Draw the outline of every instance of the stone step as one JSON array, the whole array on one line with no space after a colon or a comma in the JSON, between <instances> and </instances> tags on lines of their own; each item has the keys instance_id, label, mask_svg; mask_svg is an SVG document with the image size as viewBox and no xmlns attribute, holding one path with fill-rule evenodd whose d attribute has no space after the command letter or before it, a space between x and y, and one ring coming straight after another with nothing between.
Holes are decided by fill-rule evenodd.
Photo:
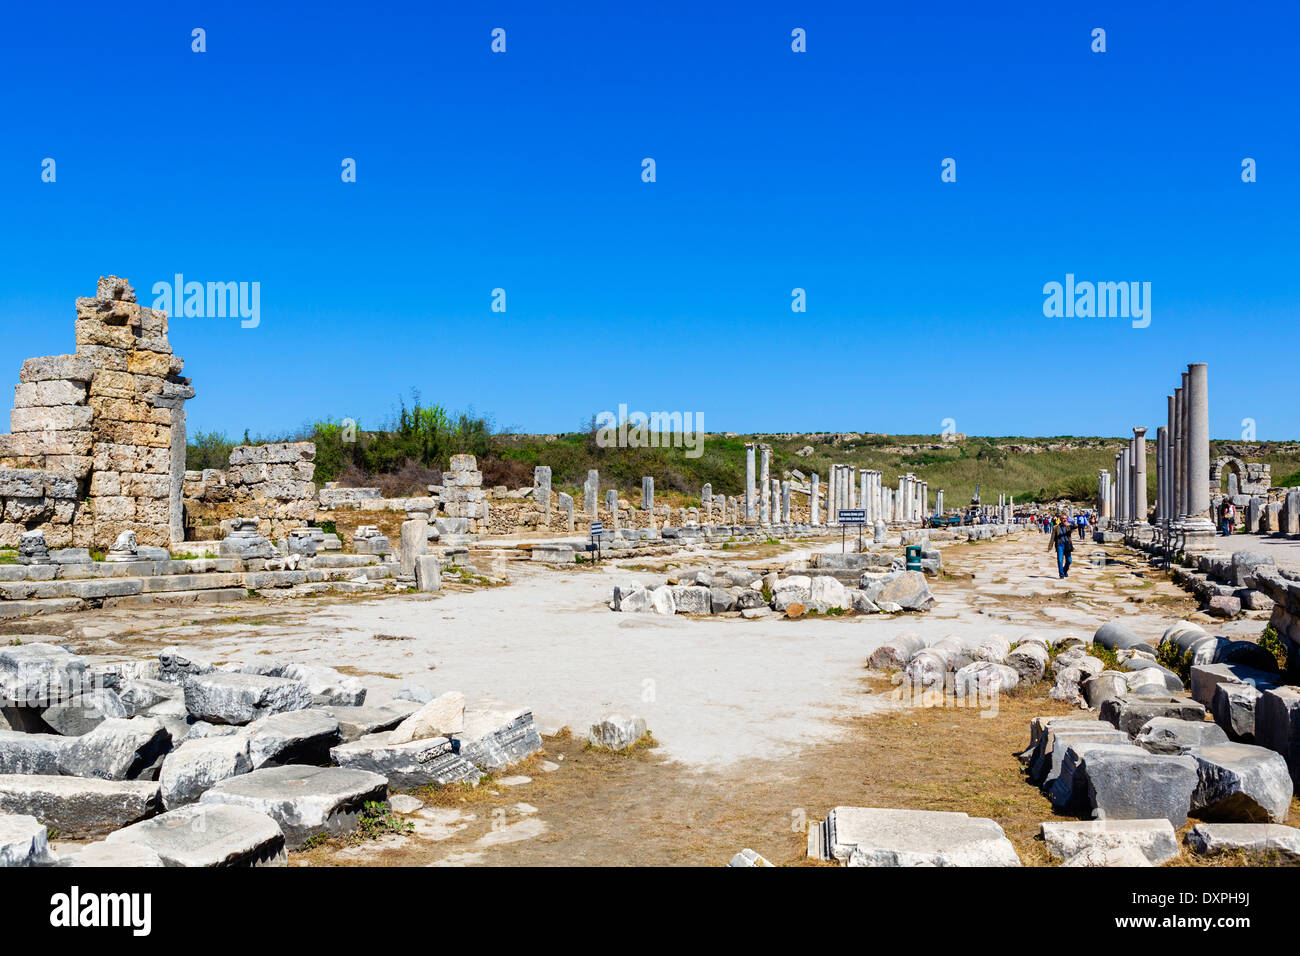
<instances>
[{"instance_id":1,"label":"stone step","mask_svg":"<svg viewBox=\"0 0 1300 956\"><path fill-rule=\"evenodd\" d=\"M104 609L117 608L134 608L156 606L181 606L197 604L218 604L248 599L248 590L243 587L229 587L200 590L173 591L134 595L105 599L103 605ZM0 603L0 613L4 610L6 604Z\"/></svg>"}]
</instances>

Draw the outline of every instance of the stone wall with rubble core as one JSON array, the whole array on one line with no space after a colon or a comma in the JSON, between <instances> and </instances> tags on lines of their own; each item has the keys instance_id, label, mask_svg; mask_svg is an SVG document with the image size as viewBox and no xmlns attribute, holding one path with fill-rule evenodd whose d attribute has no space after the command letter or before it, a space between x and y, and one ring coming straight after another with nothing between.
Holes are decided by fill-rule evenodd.
<instances>
[{"instance_id":1,"label":"stone wall with rubble core","mask_svg":"<svg viewBox=\"0 0 1300 956\"><path fill-rule=\"evenodd\" d=\"M271 538L283 537L292 528L305 526L316 517L318 502L314 480L316 447L311 441L235 447L230 453L228 470L211 469L184 472L183 491L187 539L206 540L224 536L221 522L234 518L257 518L262 522L258 531Z\"/></svg>"},{"instance_id":2,"label":"stone wall with rubble core","mask_svg":"<svg viewBox=\"0 0 1300 956\"><path fill-rule=\"evenodd\" d=\"M167 337L168 315L138 305L134 290L124 278L100 277L95 297L76 298L75 354L30 358L22 363L10 418L11 432L0 436L0 495L5 507L0 519L0 547L15 547L23 531L42 530L50 547L108 548L123 530L134 530L139 544L166 547L183 539L181 487L186 443L184 402L194 395L188 379L181 377L183 361L173 354Z\"/></svg>"}]
</instances>

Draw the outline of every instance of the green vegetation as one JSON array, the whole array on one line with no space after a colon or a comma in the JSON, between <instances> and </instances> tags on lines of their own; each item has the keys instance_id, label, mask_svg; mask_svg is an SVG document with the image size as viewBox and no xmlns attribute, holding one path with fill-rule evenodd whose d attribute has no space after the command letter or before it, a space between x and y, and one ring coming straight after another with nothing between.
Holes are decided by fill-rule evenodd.
<instances>
[{"instance_id":1,"label":"green vegetation","mask_svg":"<svg viewBox=\"0 0 1300 956\"><path fill-rule=\"evenodd\" d=\"M1174 640L1161 643L1156 652L1157 662L1174 672L1186 684L1190 682L1190 670L1193 658L1192 652L1180 653Z\"/></svg>"},{"instance_id":2,"label":"green vegetation","mask_svg":"<svg viewBox=\"0 0 1300 956\"><path fill-rule=\"evenodd\" d=\"M643 476L654 476L657 492L671 495L674 507L697 505L700 486L710 482L715 494L743 494L746 441L758 440L772 445L774 475L794 470L826 476L832 462L882 471L886 486L893 486L901 473L914 472L928 481L932 496L942 487L949 509L966 506L979 484L984 502L996 501L998 494L1011 494L1018 502L1068 500L1088 503L1096 499L1099 468L1114 469L1114 455L1125 439L1097 437L959 437L841 433L775 435L706 434L697 457L688 457L680 435L650 434L647 448L599 447L594 417L575 431L552 435L529 435L494 428L490 420L470 412L452 413L439 404L425 404L413 389L409 400L400 400L390 420L368 430L346 418L323 418L284 435L250 437L246 431L242 443L309 440L316 443L316 482L339 480L346 485L376 484L387 495L423 493L423 486L437 481L453 453L475 454L487 485L525 486L531 484L535 465L550 465L555 489L579 494L588 469L600 470L601 479L635 497ZM1271 465L1278 486L1300 485L1300 445L1293 443L1242 443L1213 441L1211 457L1230 454ZM187 456L187 469L224 468L235 441L216 431L192 435ZM1156 467L1148 466L1149 501L1155 498ZM1149 454L1154 457L1155 443L1148 441Z\"/></svg>"},{"instance_id":3,"label":"green vegetation","mask_svg":"<svg viewBox=\"0 0 1300 956\"><path fill-rule=\"evenodd\" d=\"M1286 673L1288 668L1288 644L1271 624L1265 628L1258 641L1259 645L1273 654L1282 673Z\"/></svg>"},{"instance_id":4,"label":"green vegetation","mask_svg":"<svg viewBox=\"0 0 1300 956\"><path fill-rule=\"evenodd\" d=\"M414 831L414 824L400 817L392 811L387 801L365 803L358 819L358 828L355 835L357 841L377 839L388 834L405 834Z\"/></svg>"}]
</instances>

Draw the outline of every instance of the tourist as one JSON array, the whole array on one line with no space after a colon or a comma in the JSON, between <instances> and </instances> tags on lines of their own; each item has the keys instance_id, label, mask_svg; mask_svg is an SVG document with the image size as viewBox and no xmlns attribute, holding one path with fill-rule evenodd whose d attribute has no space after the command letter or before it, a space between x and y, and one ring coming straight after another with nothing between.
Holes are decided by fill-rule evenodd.
<instances>
[{"instance_id":1,"label":"tourist","mask_svg":"<svg viewBox=\"0 0 1300 956\"><path fill-rule=\"evenodd\" d=\"M1232 536L1235 527L1236 511L1235 506L1229 498L1225 503L1221 513L1221 527L1222 533L1226 536Z\"/></svg>"},{"instance_id":2,"label":"tourist","mask_svg":"<svg viewBox=\"0 0 1300 956\"><path fill-rule=\"evenodd\" d=\"M1068 577L1073 547L1071 528L1065 521L1060 521L1054 526L1049 545L1049 550L1055 551L1058 559L1058 574L1061 579Z\"/></svg>"}]
</instances>

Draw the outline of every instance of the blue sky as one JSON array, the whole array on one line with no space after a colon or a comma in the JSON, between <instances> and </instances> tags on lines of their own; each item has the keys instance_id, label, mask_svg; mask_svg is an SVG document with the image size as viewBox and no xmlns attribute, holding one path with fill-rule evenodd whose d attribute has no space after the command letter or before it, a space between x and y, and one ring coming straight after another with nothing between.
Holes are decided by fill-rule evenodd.
<instances>
[{"instance_id":1,"label":"blue sky","mask_svg":"<svg viewBox=\"0 0 1300 956\"><path fill-rule=\"evenodd\" d=\"M969 3L398 4L50 3L10 9L0 80L6 126L0 145L0 356L15 380L22 357L72 351L73 297L92 293L98 274L126 275L147 305L156 280L259 281L262 320L173 318L171 339L199 393L189 405L191 428L274 433L329 415L376 426L411 387L453 409L471 408L524 431L568 431L602 408L698 411L708 430L937 432L948 417L966 434L1113 434L1162 421L1166 396L1189 361L1210 362L1212 435L1234 439L1249 416L1263 439L1300 438L1293 340L1300 289L1300 137L1295 4L1027 4L1016 14ZM1069 273L1082 280L1151 282L1152 323L1142 330L1121 318L1044 318L1042 286ZM190 52L192 28L207 30L207 53ZM957 159L957 183L939 181L944 157ZM357 183L341 182L342 158L357 159ZM1258 182L1241 182L1242 158L1258 161ZM507 53L489 51L494 27L507 30ZM793 28L807 30L807 53L790 51ZM793 288L806 289L807 313L790 311ZM641 182L642 158L656 159L657 182ZM1093 28L1106 29L1106 53L1090 52ZM506 289L507 312L491 312L492 289ZM41 182L43 158L56 159L57 182Z\"/></svg>"}]
</instances>

